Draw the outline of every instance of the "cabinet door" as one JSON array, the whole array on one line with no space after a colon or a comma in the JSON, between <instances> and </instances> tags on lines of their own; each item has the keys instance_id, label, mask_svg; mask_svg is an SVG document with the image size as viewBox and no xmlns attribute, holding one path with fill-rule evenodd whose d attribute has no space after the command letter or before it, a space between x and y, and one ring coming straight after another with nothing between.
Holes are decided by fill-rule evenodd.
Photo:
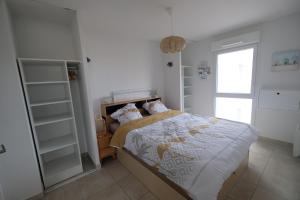
<instances>
[{"instance_id":1,"label":"cabinet door","mask_svg":"<svg viewBox=\"0 0 300 200\"><path fill-rule=\"evenodd\" d=\"M0 91L1 95L0 102L0 145L3 144L0 156L0 183L2 188L0 193L0 199L13 200L22 200L38 194L42 192L41 181L35 152L27 114L23 95L18 72L14 52L14 48L12 36L10 29L9 19L6 5L4 0L0 0L0 45Z\"/></svg>"}]
</instances>

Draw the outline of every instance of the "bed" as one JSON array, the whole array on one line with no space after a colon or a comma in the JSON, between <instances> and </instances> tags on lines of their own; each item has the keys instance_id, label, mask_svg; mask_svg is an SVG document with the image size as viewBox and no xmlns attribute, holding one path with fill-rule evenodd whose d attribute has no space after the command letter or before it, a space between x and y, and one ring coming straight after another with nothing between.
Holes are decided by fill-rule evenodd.
<instances>
[{"instance_id":1,"label":"bed","mask_svg":"<svg viewBox=\"0 0 300 200\"><path fill-rule=\"evenodd\" d=\"M120 126L114 134L110 145L118 147L118 158L123 165L127 168L153 193L160 199L193 199L198 200L203 199L207 200L220 199L224 199L226 194L242 173L247 168L249 147L257 138L256 130L249 125L210 117L202 117L172 110L145 117L142 119L132 121ZM110 113L125 105L128 102L120 102L107 105L102 105L102 115L107 118L107 126L114 121L109 118ZM142 110L141 105L146 101L150 101L157 100L157 98L131 100L130 102L135 102L138 108Z\"/></svg>"}]
</instances>

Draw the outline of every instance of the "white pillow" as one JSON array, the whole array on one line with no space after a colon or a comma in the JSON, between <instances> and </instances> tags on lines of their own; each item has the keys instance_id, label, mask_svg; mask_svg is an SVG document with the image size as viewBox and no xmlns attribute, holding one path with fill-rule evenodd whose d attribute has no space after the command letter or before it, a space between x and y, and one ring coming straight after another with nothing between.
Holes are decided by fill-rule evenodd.
<instances>
[{"instance_id":1,"label":"white pillow","mask_svg":"<svg viewBox=\"0 0 300 200\"><path fill-rule=\"evenodd\" d=\"M143 104L143 108L144 108L151 114L159 113L168 111L168 110L164 104L159 100L151 102L147 102Z\"/></svg>"},{"instance_id":2,"label":"white pillow","mask_svg":"<svg viewBox=\"0 0 300 200\"><path fill-rule=\"evenodd\" d=\"M118 120L121 123L119 124L124 124L130 121L137 119L143 118L141 114L135 105L136 104L130 103L128 104L122 108L117 110L117 111L111 114L111 117L114 119Z\"/></svg>"}]
</instances>

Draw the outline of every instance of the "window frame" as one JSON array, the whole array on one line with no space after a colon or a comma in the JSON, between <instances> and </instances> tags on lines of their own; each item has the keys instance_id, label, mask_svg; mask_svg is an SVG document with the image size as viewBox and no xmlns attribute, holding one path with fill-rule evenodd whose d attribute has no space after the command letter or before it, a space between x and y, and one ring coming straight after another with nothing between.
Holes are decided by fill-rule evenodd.
<instances>
[{"instance_id":1,"label":"window frame","mask_svg":"<svg viewBox=\"0 0 300 200\"><path fill-rule=\"evenodd\" d=\"M258 44L252 44L250 45L245 45L237 47L234 47L222 50L216 51L215 52L213 58L214 56L214 64L216 72L215 74L214 85L214 114L216 117L216 98L220 97L229 98L237 98L248 99L252 99L252 105L251 120L251 124L254 124L255 120L256 102L255 89L256 91L256 78L257 62L257 58ZM221 93L217 92L218 80L218 55L226 53L229 53L242 50L251 49L249 48L253 48L253 60L252 73L251 88L251 92L246 94L247 93Z\"/></svg>"}]
</instances>

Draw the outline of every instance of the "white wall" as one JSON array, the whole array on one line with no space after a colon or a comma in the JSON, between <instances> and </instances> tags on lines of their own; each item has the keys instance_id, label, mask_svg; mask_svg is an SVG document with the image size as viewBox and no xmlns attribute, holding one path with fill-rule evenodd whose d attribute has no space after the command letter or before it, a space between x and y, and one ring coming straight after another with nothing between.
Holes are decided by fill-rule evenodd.
<instances>
[{"instance_id":1,"label":"white wall","mask_svg":"<svg viewBox=\"0 0 300 200\"><path fill-rule=\"evenodd\" d=\"M74 40L72 30L72 28L67 26L64 24L60 24L56 22L41 20L37 18L33 18L26 16L19 15L21 16L13 16L13 25L18 57L40 58L55 59L66 59L73 60L78 59L76 48L74 45Z\"/></svg>"},{"instance_id":2,"label":"white wall","mask_svg":"<svg viewBox=\"0 0 300 200\"><path fill-rule=\"evenodd\" d=\"M183 53L183 57L182 59L184 64L198 66L202 60L208 61L210 65L213 65L213 56L211 49L211 42L217 38L223 38L227 36L253 31L260 30L262 34L261 40L258 51L258 63L256 77L256 97L258 97L259 89L263 87L288 88L300 89L300 70L296 71L275 73L270 71L272 52L294 49L300 49L300 42L299 38L300 32L300 14L296 14L273 21L269 22L253 27L249 27L245 29L238 30L218 36L214 38L210 38L193 44L189 44L187 48ZM292 142L292 136L296 129L296 123L300 121L299 115L284 111L275 111L256 109L256 115L255 126L261 130L261 135L267 137L289 142ZM206 115L214 115L213 104L213 96L215 77L215 70L213 66L213 74L209 76L208 80L202 80L196 75L194 75L194 91L193 108L195 113Z\"/></svg>"},{"instance_id":3,"label":"white wall","mask_svg":"<svg viewBox=\"0 0 300 200\"><path fill-rule=\"evenodd\" d=\"M181 100L182 96L181 69L181 53L178 53L174 54L162 54L163 59L164 77L164 83L165 103L168 108L173 109L179 110L183 110L182 99ZM168 62L172 62L173 66L171 67L167 66Z\"/></svg>"},{"instance_id":4,"label":"white wall","mask_svg":"<svg viewBox=\"0 0 300 200\"><path fill-rule=\"evenodd\" d=\"M0 0L0 23L1 27L0 32L0 83L0 90L1 94L0 103L0 108L1 112L0 119L0 125L1 129L0 138L0 144L4 144L6 146L7 152L0 155L0 180L6 200L22 200L36 195L42 193L42 189L40 176L34 147L30 128L24 100L16 62L16 58L13 41L9 18L4 0Z\"/></svg>"},{"instance_id":5,"label":"white wall","mask_svg":"<svg viewBox=\"0 0 300 200\"><path fill-rule=\"evenodd\" d=\"M87 56L91 58L91 61L88 65L88 77L90 77L90 89L93 100L94 111L97 115L100 111L100 100L104 97L110 96L112 91L120 90L148 88L158 89L159 95L163 96L163 90L164 86L163 81L163 77L162 60L160 52L159 43L148 41L147 40L134 37L124 36L120 33L116 32L107 32L106 30L100 31L93 28L93 24L89 24L87 19L85 18L89 11L83 11L79 13L79 22L82 30L81 37L83 37L84 47Z\"/></svg>"}]
</instances>

